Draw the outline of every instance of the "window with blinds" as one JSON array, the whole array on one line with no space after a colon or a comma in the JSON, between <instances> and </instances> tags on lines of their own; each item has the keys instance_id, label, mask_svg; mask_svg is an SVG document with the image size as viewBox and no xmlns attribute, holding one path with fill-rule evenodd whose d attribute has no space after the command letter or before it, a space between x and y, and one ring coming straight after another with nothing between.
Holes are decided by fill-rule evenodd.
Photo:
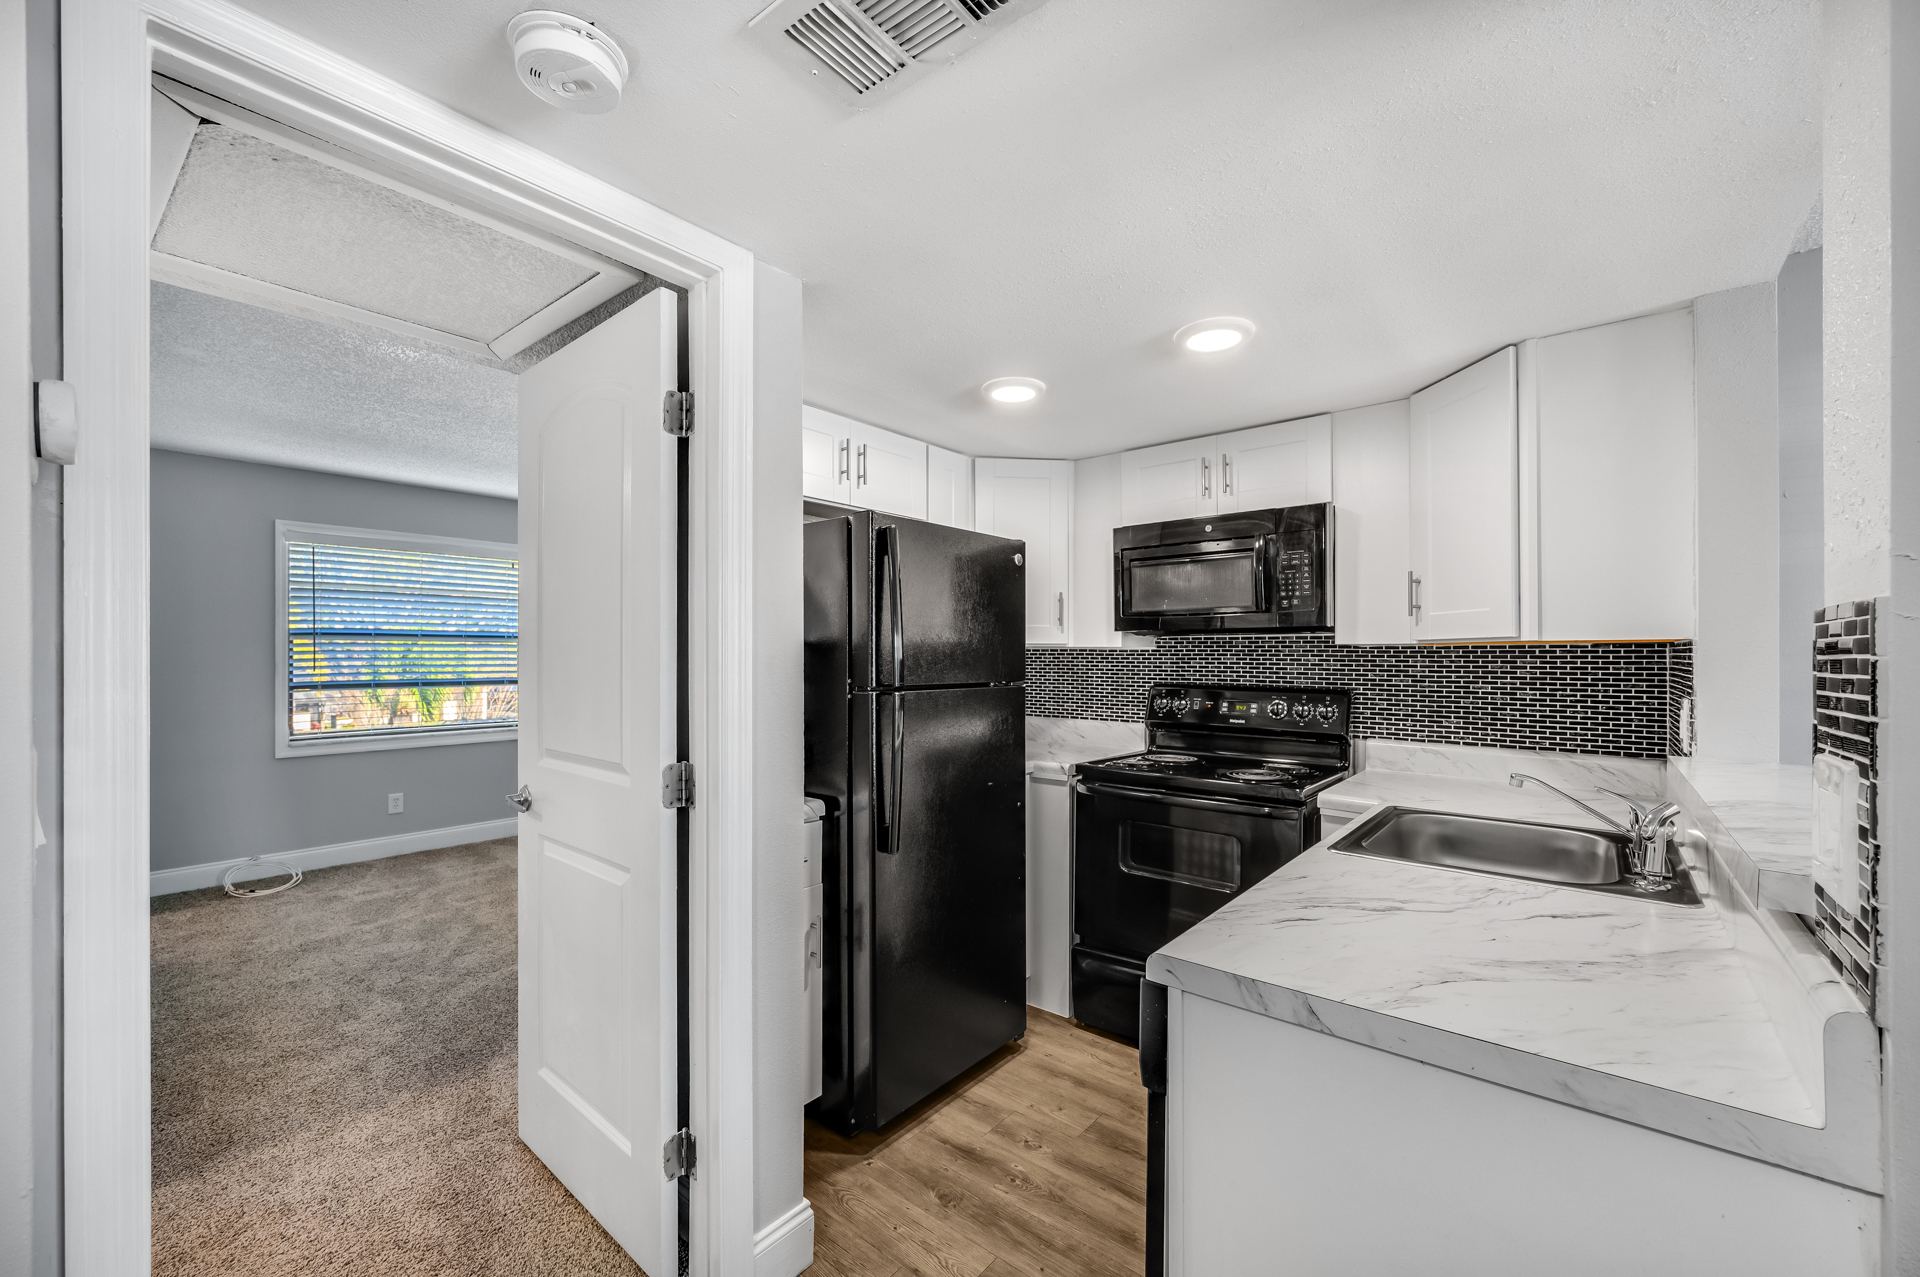
<instances>
[{"instance_id":1,"label":"window with blinds","mask_svg":"<svg viewBox=\"0 0 1920 1277\"><path fill-rule=\"evenodd\" d=\"M338 544L282 532L285 592L286 740L291 744L451 735L515 727L518 717L518 561L511 558L404 548L405 537L382 537L383 544Z\"/></svg>"}]
</instances>

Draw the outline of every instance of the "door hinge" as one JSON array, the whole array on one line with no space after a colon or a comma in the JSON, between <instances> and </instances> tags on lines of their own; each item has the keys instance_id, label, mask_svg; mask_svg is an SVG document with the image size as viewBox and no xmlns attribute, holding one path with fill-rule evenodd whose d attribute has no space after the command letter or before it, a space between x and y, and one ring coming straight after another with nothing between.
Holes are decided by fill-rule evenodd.
<instances>
[{"instance_id":1,"label":"door hinge","mask_svg":"<svg viewBox=\"0 0 1920 1277\"><path fill-rule=\"evenodd\" d=\"M696 1147L694 1138L689 1130L681 1129L668 1138L663 1147L662 1161L664 1177L669 1180L693 1176L696 1163Z\"/></svg>"},{"instance_id":2,"label":"door hinge","mask_svg":"<svg viewBox=\"0 0 1920 1277\"><path fill-rule=\"evenodd\" d=\"M691 808L694 804L695 781L693 764L687 760L670 764L663 769L661 799L664 808Z\"/></svg>"},{"instance_id":3,"label":"door hinge","mask_svg":"<svg viewBox=\"0 0 1920 1277\"><path fill-rule=\"evenodd\" d=\"M664 397L663 428L670 436L687 437L693 433L694 421L694 397L691 391L667 391Z\"/></svg>"}]
</instances>

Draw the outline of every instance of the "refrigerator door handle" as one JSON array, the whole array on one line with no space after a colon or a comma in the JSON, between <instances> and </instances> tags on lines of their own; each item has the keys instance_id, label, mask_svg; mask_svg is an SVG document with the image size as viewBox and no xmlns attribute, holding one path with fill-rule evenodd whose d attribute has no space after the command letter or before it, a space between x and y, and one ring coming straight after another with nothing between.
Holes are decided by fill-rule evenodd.
<instances>
[{"instance_id":1,"label":"refrigerator door handle","mask_svg":"<svg viewBox=\"0 0 1920 1277\"><path fill-rule=\"evenodd\" d=\"M901 576L899 560L899 533L895 526L880 528L881 542L881 554L886 564L884 585L888 593L892 666L891 684L896 687L904 684L904 649L903 630L904 612L901 591Z\"/></svg>"},{"instance_id":2,"label":"refrigerator door handle","mask_svg":"<svg viewBox=\"0 0 1920 1277\"><path fill-rule=\"evenodd\" d=\"M898 854L902 806L902 773L904 750L904 701L898 696L880 698L880 703L886 706L890 719L891 740L886 746L887 758L881 769L880 788L877 805L882 836L876 840L876 851L883 854Z\"/></svg>"}]
</instances>

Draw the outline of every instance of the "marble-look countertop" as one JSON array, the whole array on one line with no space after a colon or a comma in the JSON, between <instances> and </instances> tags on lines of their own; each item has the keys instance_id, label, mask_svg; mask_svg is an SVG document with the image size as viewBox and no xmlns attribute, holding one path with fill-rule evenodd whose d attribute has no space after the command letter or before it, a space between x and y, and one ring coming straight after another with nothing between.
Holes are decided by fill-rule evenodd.
<instances>
[{"instance_id":1,"label":"marble-look countertop","mask_svg":"<svg viewBox=\"0 0 1920 1277\"><path fill-rule=\"evenodd\" d=\"M1158 952L1148 961L1149 978L1189 992L1550 1098L1860 1187L1878 1189L1870 1096L1848 1098L1832 1113L1823 1080L1804 1078L1749 974L1721 900L1691 909L1565 887L1347 854L1329 848L1351 825L1300 856ZM1369 769L1326 792L1322 802L1349 810L1381 803L1589 827L1598 822L1544 791L1464 776ZM1696 884L1712 893L1712 875L1697 873Z\"/></svg>"},{"instance_id":2,"label":"marble-look countertop","mask_svg":"<svg viewBox=\"0 0 1920 1277\"><path fill-rule=\"evenodd\" d=\"M1732 868L1748 895L1763 907L1810 915L1814 913L1812 831L1813 803L1811 766L1789 764L1734 762L1694 757L1675 757L1668 763L1673 773L1682 776L1731 837L1737 851Z\"/></svg>"}]
</instances>

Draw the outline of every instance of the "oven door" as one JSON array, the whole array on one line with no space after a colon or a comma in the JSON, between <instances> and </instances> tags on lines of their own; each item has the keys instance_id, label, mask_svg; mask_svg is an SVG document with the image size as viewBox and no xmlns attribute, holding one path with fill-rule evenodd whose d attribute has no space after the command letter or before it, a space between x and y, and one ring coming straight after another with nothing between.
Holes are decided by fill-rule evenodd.
<instances>
[{"instance_id":1,"label":"oven door","mask_svg":"<svg viewBox=\"0 0 1920 1277\"><path fill-rule=\"evenodd\" d=\"M1271 607L1270 550L1267 536L1133 548L1119 551L1116 564L1120 621L1152 624L1164 618L1223 616L1266 613Z\"/></svg>"},{"instance_id":2,"label":"oven door","mask_svg":"<svg viewBox=\"0 0 1920 1277\"><path fill-rule=\"evenodd\" d=\"M1311 808L1264 804L1160 792L1151 789L1082 780L1076 783L1074 805L1074 928L1077 944L1109 954L1141 960L1300 853L1315 814Z\"/></svg>"}]
</instances>

